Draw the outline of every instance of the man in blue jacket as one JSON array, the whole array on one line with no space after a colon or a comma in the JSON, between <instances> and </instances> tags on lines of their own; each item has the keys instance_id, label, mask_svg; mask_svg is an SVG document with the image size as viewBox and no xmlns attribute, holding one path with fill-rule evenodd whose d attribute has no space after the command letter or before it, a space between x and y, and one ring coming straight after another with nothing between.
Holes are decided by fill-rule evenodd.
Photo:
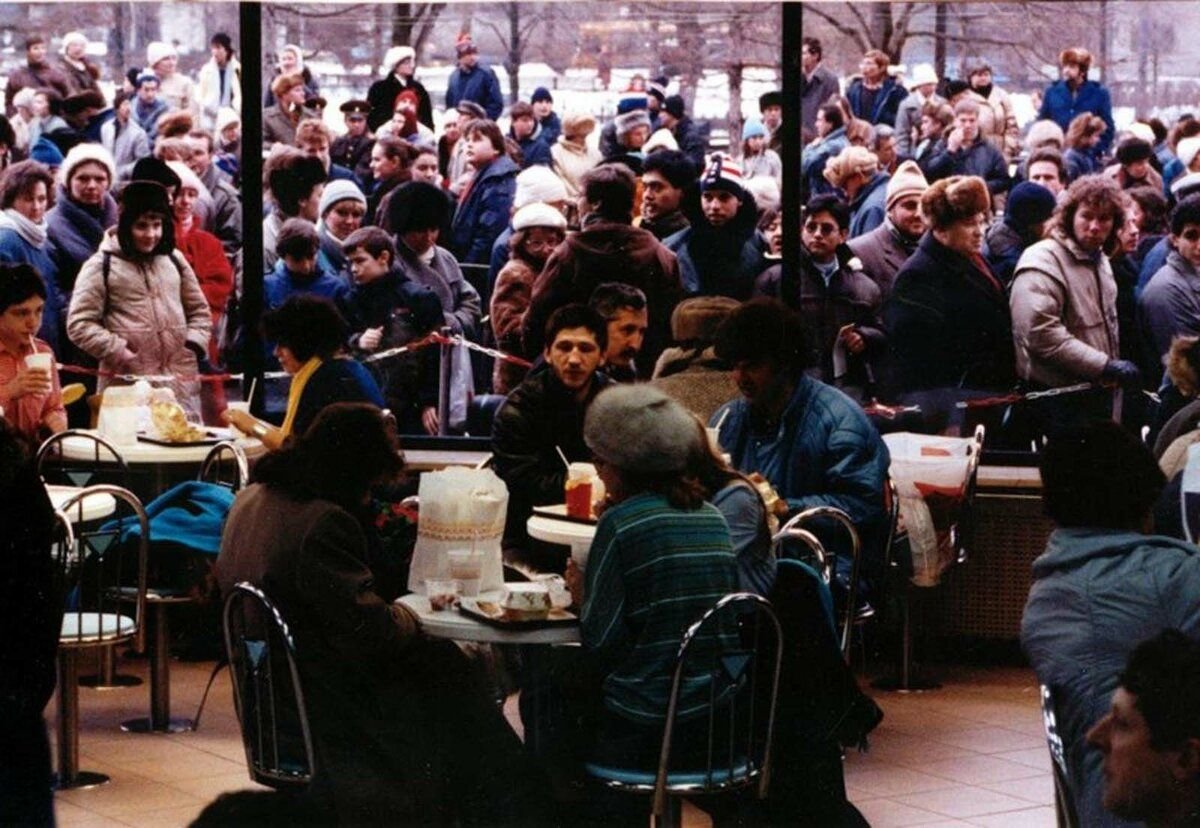
<instances>
[{"instance_id":1,"label":"man in blue jacket","mask_svg":"<svg viewBox=\"0 0 1200 828\"><path fill-rule=\"evenodd\" d=\"M1037 120L1050 119L1056 122L1065 132L1073 118L1082 113L1091 113L1104 120L1108 128L1102 135L1094 151L1099 157L1108 151L1116 131L1112 116L1112 105L1109 91L1098 82L1086 80L1092 57L1086 49L1077 47L1065 49L1059 56L1062 79L1052 84L1044 94Z\"/></svg>"},{"instance_id":2,"label":"man in blue jacket","mask_svg":"<svg viewBox=\"0 0 1200 828\"><path fill-rule=\"evenodd\" d=\"M873 49L865 53L860 65L861 76L851 83L846 93L854 117L876 124L883 123L894 127L900 103L908 96L907 91L891 77L887 73L890 58L881 50Z\"/></svg>"},{"instance_id":3,"label":"man in blue jacket","mask_svg":"<svg viewBox=\"0 0 1200 828\"><path fill-rule=\"evenodd\" d=\"M984 180L992 196L1006 192L1012 184L1003 155L981 135L978 125L979 105L974 100L964 99L955 104L955 126L934 148L921 165L926 177L930 183L956 175L978 176Z\"/></svg>"},{"instance_id":4,"label":"man in blue jacket","mask_svg":"<svg viewBox=\"0 0 1200 828\"><path fill-rule=\"evenodd\" d=\"M460 101L466 100L474 102L483 107L489 119L496 120L503 110L504 104L497 76L491 67L478 65L478 48L468 34L459 37L456 47L458 66L449 77L446 95L446 109L455 109Z\"/></svg>"},{"instance_id":5,"label":"man in blue jacket","mask_svg":"<svg viewBox=\"0 0 1200 828\"><path fill-rule=\"evenodd\" d=\"M806 332L796 313L775 299L757 298L737 307L717 332L716 355L730 364L742 397L728 402L714 413L709 424L719 428L719 444L731 455L733 467L746 474L758 473L769 482L780 498L779 512L789 516L814 506L832 506L845 512L858 529L863 543L859 595L866 596L884 573L884 545L889 519L883 500L888 478L889 454L879 434L858 405L840 391L806 375L808 350L804 346ZM827 548L839 550L839 580L850 573L843 534L816 526Z\"/></svg>"}]
</instances>

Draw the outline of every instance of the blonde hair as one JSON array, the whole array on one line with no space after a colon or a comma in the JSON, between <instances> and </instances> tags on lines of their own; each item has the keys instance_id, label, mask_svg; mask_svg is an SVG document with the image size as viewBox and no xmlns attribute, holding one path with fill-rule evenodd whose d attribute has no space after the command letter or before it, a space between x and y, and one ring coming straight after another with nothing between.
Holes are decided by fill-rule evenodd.
<instances>
[{"instance_id":1,"label":"blonde hair","mask_svg":"<svg viewBox=\"0 0 1200 828\"><path fill-rule=\"evenodd\" d=\"M853 146L847 146L837 156L827 162L823 175L829 183L835 187L841 187L844 182L853 175L860 173L869 178L875 174L879 168L878 156L863 147Z\"/></svg>"}]
</instances>

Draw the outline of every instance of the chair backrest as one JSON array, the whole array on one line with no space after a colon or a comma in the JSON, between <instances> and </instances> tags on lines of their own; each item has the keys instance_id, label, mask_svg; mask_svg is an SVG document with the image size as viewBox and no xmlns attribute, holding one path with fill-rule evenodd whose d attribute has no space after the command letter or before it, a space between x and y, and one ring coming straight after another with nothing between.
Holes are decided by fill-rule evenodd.
<instances>
[{"instance_id":1,"label":"chair backrest","mask_svg":"<svg viewBox=\"0 0 1200 828\"><path fill-rule=\"evenodd\" d=\"M1044 730L1051 758L1054 779L1057 822L1059 828L1074 828L1079 824L1074 797L1071 791L1067 770L1064 745L1058 731L1056 709L1052 688L1041 684L1042 713Z\"/></svg>"},{"instance_id":2,"label":"chair backrest","mask_svg":"<svg viewBox=\"0 0 1200 828\"><path fill-rule=\"evenodd\" d=\"M213 446L203 461L197 479L202 482L210 482L227 487L235 493L247 485L249 478L249 463L244 451L233 441L222 441ZM230 477L224 476L227 468Z\"/></svg>"},{"instance_id":3,"label":"chair backrest","mask_svg":"<svg viewBox=\"0 0 1200 828\"><path fill-rule=\"evenodd\" d=\"M784 533L803 529L806 525L814 522L832 520L844 528L850 540L851 568L842 621L839 632L840 647L845 658L849 661L852 632L858 608L858 593L861 557L861 540L858 532L849 516L842 510L828 506L820 506L803 510L791 518L781 529L776 538L780 537ZM825 549L825 557L820 561L826 573L827 582L832 584L834 574L836 567L836 555Z\"/></svg>"},{"instance_id":4,"label":"chair backrest","mask_svg":"<svg viewBox=\"0 0 1200 828\"><path fill-rule=\"evenodd\" d=\"M295 642L286 622L277 607L261 589L247 582L240 582L227 597L224 609L224 625L226 654L230 665L234 699L251 777L256 782L278 789L303 788L311 782L317 766L305 700L297 666Z\"/></svg>"},{"instance_id":5,"label":"chair backrest","mask_svg":"<svg viewBox=\"0 0 1200 828\"><path fill-rule=\"evenodd\" d=\"M78 486L86 486L95 483L112 483L128 490L130 482L130 472L128 464L119 450L112 442L92 431L73 429L54 434L42 443L37 453L36 460L38 473L45 482Z\"/></svg>"},{"instance_id":6,"label":"chair backrest","mask_svg":"<svg viewBox=\"0 0 1200 828\"><path fill-rule=\"evenodd\" d=\"M735 593L725 596L685 631L675 661L654 793L654 816L660 821L666 814L671 758L681 694L686 677L704 676L708 677L707 748L703 773L689 775L683 786L690 793L711 792L756 784L759 798L765 797L770 780L771 754L782 657L782 627L768 600L751 593Z\"/></svg>"},{"instance_id":7,"label":"chair backrest","mask_svg":"<svg viewBox=\"0 0 1200 828\"><path fill-rule=\"evenodd\" d=\"M54 552L67 598L59 646L74 647L93 647L119 643L137 636L139 645L145 644L145 612L150 531L149 520L140 500L128 490L113 485L97 485L84 488L64 502L59 509L59 524L67 529L59 533ZM83 520L84 505L89 499L109 497L115 502L116 517L99 526ZM135 523L140 531L132 532Z\"/></svg>"}]
</instances>

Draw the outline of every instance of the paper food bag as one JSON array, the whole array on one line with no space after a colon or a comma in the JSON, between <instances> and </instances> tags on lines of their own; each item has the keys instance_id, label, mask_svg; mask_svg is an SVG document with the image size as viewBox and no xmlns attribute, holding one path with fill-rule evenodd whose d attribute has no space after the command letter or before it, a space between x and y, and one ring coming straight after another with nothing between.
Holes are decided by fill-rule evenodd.
<instances>
[{"instance_id":1,"label":"paper food bag","mask_svg":"<svg viewBox=\"0 0 1200 828\"><path fill-rule=\"evenodd\" d=\"M420 503L417 539L410 568L408 587L413 593L424 594L425 579L450 577L449 551L455 549L473 549L484 554L480 590L489 591L503 589L501 540L504 531L508 500L507 486L492 470L452 467L422 475L418 492Z\"/></svg>"}]
</instances>

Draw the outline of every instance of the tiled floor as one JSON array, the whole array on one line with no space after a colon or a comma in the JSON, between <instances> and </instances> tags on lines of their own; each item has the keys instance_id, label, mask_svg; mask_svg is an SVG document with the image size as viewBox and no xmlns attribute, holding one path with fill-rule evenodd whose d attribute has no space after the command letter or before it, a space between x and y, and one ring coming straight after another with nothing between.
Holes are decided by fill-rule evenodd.
<instances>
[{"instance_id":1,"label":"tiled floor","mask_svg":"<svg viewBox=\"0 0 1200 828\"><path fill-rule=\"evenodd\" d=\"M928 693L905 695L874 692L887 717L872 736L870 753L847 756L846 780L850 796L873 826L1019 826L1025 828L1054 825L1053 788L1041 727L1037 686L1030 671L1007 668L971 669L943 669L944 689ZM113 781L100 788L57 793L56 812L62 828L129 825L162 828L185 824L221 792L255 787L247 777L226 671L216 680L199 732L172 735L123 734L117 726L122 720L147 714L147 686L109 691L81 690L81 767L108 773ZM210 663L172 663L172 702L174 715L193 715L209 673ZM143 661L122 661L122 671L145 675ZM699 827L707 821L693 811L686 822ZM47 709L48 724L54 728L54 704Z\"/></svg>"}]
</instances>

